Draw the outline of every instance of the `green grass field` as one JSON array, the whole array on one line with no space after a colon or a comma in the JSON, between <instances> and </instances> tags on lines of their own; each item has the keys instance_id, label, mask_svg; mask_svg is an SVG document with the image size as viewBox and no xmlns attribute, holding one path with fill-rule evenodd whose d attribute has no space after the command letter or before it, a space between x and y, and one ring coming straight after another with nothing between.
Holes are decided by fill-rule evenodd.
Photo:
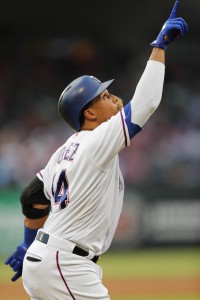
<instances>
[{"instance_id":1,"label":"green grass field","mask_svg":"<svg viewBox=\"0 0 200 300\"><path fill-rule=\"evenodd\" d=\"M104 271L104 277L115 278L121 278L121 274L125 278L144 277L148 276L153 277L162 277L177 276L183 277L188 276L200 276L200 248L198 249L182 249L154 250L156 249L148 250L141 250L125 252L109 252L101 257L99 265L100 264Z\"/></svg>"},{"instance_id":2,"label":"green grass field","mask_svg":"<svg viewBox=\"0 0 200 300\"><path fill-rule=\"evenodd\" d=\"M200 248L194 249L142 250L137 250L126 252L109 252L101 257L99 263L102 267L103 271L103 281L109 291L112 300L172 300L200 300ZM2 258L0 265L0 280L1 284L0 295L0 300L25 300L29 299L25 294L22 285L21 280L15 283L11 283L10 279L13 273L9 268L2 263Z\"/></svg>"}]
</instances>

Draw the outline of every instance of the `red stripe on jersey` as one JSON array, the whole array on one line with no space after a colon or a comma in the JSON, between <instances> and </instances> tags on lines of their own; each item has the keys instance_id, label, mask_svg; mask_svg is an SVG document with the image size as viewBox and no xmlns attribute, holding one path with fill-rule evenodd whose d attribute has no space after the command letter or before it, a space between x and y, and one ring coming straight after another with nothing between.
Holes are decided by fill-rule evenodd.
<instances>
[{"instance_id":1,"label":"red stripe on jersey","mask_svg":"<svg viewBox=\"0 0 200 300\"><path fill-rule=\"evenodd\" d=\"M38 178L41 179L39 178L40 176L43 181L43 176L41 171L37 173Z\"/></svg>"},{"instance_id":2,"label":"red stripe on jersey","mask_svg":"<svg viewBox=\"0 0 200 300\"><path fill-rule=\"evenodd\" d=\"M127 138L126 134L124 121L123 116L121 110L120 112L122 123L123 130L124 134L125 141L125 145L127 148Z\"/></svg>"}]
</instances>

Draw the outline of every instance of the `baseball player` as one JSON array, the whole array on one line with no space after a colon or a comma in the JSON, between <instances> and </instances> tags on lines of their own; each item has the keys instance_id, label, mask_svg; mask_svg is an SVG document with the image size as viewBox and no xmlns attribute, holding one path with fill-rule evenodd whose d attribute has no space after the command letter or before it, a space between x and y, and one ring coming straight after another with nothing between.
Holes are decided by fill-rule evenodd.
<instances>
[{"instance_id":1,"label":"baseball player","mask_svg":"<svg viewBox=\"0 0 200 300\"><path fill-rule=\"evenodd\" d=\"M6 261L16 273L11 280L15 281L22 275L24 287L31 299L60 300L93 300L97 299L106 300L110 299L108 291L102 282L102 269L97 263L100 256L107 251L112 241L118 222L122 208L124 189L124 182L119 166L118 153L130 144L131 139L139 132L160 103L162 94L165 70L165 51L170 43L178 36L182 36L189 30L186 22L181 18L176 17L178 2L177 0L172 11L157 37L151 44L153 48L152 52L131 101L124 107L117 96L109 93L108 89L114 80L103 82L92 76L84 75L74 80L65 88L60 97L58 105L60 115L75 132L52 156L46 166L23 191L20 198L23 212L25 216L24 229L24 240Z\"/></svg>"}]
</instances>

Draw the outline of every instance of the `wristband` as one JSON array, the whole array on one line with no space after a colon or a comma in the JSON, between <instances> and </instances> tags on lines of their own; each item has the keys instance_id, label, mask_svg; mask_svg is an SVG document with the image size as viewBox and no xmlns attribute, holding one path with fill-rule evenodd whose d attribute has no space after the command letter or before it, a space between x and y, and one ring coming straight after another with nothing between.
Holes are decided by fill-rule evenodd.
<instances>
[{"instance_id":1,"label":"wristband","mask_svg":"<svg viewBox=\"0 0 200 300\"><path fill-rule=\"evenodd\" d=\"M31 245L35 238L37 233L38 229L32 229L25 226L24 227L24 246L27 248Z\"/></svg>"}]
</instances>

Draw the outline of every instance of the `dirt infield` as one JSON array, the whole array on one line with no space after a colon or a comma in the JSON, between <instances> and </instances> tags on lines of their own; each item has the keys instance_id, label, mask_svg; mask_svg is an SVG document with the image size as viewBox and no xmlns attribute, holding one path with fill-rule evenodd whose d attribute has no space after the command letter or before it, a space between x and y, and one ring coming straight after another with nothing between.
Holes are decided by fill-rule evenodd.
<instances>
[{"instance_id":1,"label":"dirt infield","mask_svg":"<svg viewBox=\"0 0 200 300\"><path fill-rule=\"evenodd\" d=\"M128 296L164 296L168 296L185 295L183 296L192 295L200 295L200 278L188 278L180 279L176 278L162 279L151 279L147 278L145 279L115 280L105 280L104 283L109 290L109 294L113 297L117 295L118 297L121 296L125 297ZM14 283L10 282L3 285L0 289L0 300L19 300L29 300L22 286L21 282Z\"/></svg>"}]
</instances>

